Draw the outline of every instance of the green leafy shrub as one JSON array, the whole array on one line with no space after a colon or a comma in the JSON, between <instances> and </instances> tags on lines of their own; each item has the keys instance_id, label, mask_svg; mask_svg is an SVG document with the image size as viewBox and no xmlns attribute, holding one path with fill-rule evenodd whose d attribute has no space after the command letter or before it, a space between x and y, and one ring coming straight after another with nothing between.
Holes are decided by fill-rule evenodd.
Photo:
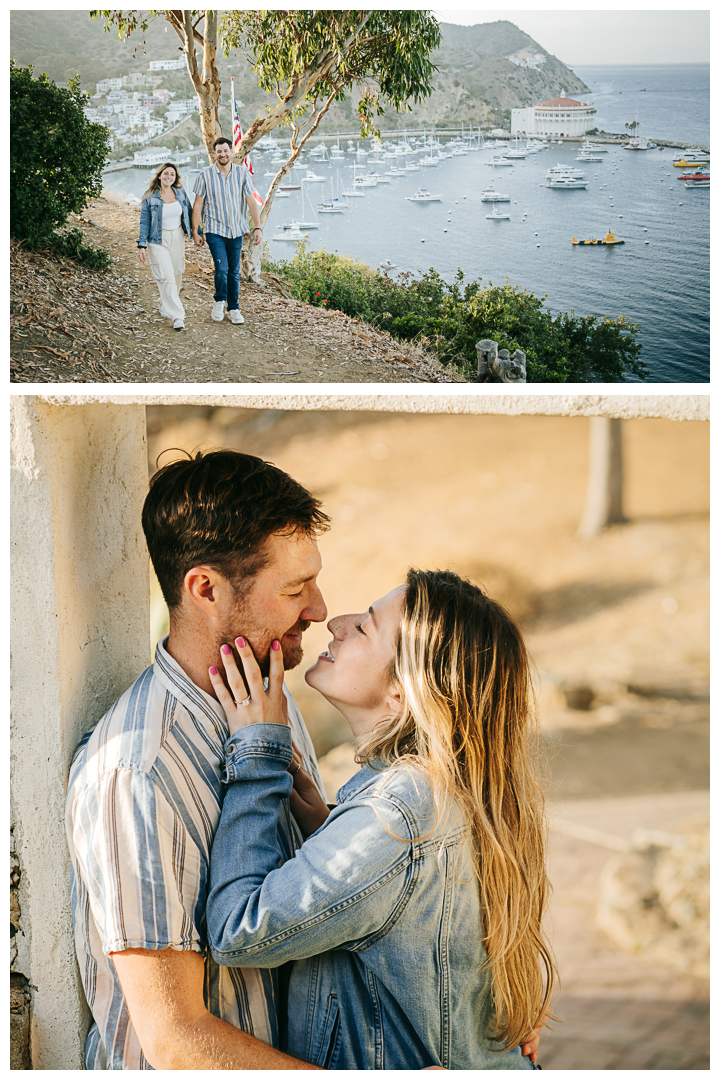
<instances>
[{"instance_id":1,"label":"green leafy shrub","mask_svg":"<svg viewBox=\"0 0 720 1080\"><path fill-rule=\"evenodd\" d=\"M461 269L450 286L432 268L418 278L401 273L396 280L364 264L332 252L309 250L307 242L298 243L294 259L270 263L268 267L284 279L296 299L321 307L340 310L404 340L421 339L444 364L453 364L472 379L477 367L476 341L487 337L512 352L517 347L527 354L527 382L622 382L629 373L645 379L649 372L640 357L641 345L636 339L640 327L621 316L616 319L600 316L575 316L573 311L555 316L543 306L544 299L507 282L502 286L482 285L480 280L466 283Z\"/></svg>"},{"instance_id":2,"label":"green leafy shrub","mask_svg":"<svg viewBox=\"0 0 720 1080\"><path fill-rule=\"evenodd\" d=\"M83 110L89 96L81 91L79 77L72 79L66 89L59 87L45 74L33 79L32 67L18 68L11 59L10 121L11 125L10 187L10 215L11 235L34 248L52 247L92 265L101 265L97 251L83 246L78 229L57 240L54 231L65 224L70 213L81 213L89 198L99 196L102 190L102 169L109 152L109 131L105 126L88 122Z\"/></svg>"},{"instance_id":3,"label":"green leafy shrub","mask_svg":"<svg viewBox=\"0 0 720 1080\"><path fill-rule=\"evenodd\" d=\"M83 243L83 234L78 228L58 233L53 233L47 245L49 249L60 255L70 258L86 266L101 269L109 269L112 265L112 260L108 252L104 249L97 249Z\"/></svg>"}]
</instances>

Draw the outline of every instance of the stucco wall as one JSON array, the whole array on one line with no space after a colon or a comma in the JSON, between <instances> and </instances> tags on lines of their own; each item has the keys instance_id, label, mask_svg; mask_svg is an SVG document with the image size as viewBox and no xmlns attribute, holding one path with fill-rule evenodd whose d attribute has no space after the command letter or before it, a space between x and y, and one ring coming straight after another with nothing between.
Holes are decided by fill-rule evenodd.
<instances>
[{"instance_id":1,"label":"stucco wall","mask_svg":"<svg viewBox=\"0 0 720 1080\"><path fill-rule=\"evenodd\" d=\"M69 762L80 737L149 662L148 561L140 526L140 511L147 485L145 407L98 404L57 407L18 397L11 399L12 457L12 656L13 664L11 778L12 817L20 875L16 970L28 978L32 993L30 1038L33 1068L80 1068L88 1015L78 983L70 917L69 862L64 831L64 802Z\"/></svg>"},{"instance_id":2,"label":"stucco wall","mask_svg":"<svg viewBox=\"0 0 720 1080\"><path fill-rule=\"evenodd\" d=\"M284 393L268 392L260 388L240 394L120 394L113 391L106 395L68 396L51 395L39 400L64 405L103 400L118 403L221 405L251 408L299 410L367 410L395 412L524 415L544 415L601 416L622 418L657 417L678 420L709 420L709 397L708 393L692 395L668 393L651 395L639 393L627 385L605 394L558 392L548 387L537 387L533 393L507 393L505 387L483 387L482 392L458 393L454 386L394 387L392 394L352 392L343 387L323 389L322 393L300 392Z\"/></svg>"}]
</instances>

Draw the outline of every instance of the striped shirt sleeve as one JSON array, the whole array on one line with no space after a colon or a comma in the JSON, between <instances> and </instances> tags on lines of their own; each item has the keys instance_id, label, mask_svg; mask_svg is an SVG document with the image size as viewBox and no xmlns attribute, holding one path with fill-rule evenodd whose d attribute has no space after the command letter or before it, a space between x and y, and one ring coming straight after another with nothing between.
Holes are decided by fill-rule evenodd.
<instances>
[{"instance_id":1,"label":"striped shirt sleeve","mask_svg":"<svg viewBox=\"0 0 720 1080\"><path fill-rule=\"evenodd\" d=\"M168 947L204 952L204 937L199 930L204 917L208 865L188 829L146 772L131 768L117 768L86 790L76 810L73 838L77 860L87 884L90 907L105 954L132 948L163 949Z\"/></svg>"}]
</instances>

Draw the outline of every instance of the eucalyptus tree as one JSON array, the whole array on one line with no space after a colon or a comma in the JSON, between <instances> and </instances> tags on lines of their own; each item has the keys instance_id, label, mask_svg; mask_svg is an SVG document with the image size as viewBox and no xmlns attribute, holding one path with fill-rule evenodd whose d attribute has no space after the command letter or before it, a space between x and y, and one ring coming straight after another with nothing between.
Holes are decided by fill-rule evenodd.
<instances>
[{"instance_id":1,"label":"eucalyptus tree","mask_svg":"<svg viewBox=\"0 0 720 1080\"><path fill-rule=\"evenodd\" d=\"M290 154L269 188L263 213L265 221L276 189L333 102L345 100L355 86L360 89L358 113L362 135L377 133L375 118L383 115L386 104L400 111L432 94L431 76L435 68L429 57L442 41L438 22L430 12L397 10L385 11L226 11L218 24L218 10L91 10L92 18L100 18L123 39L138 31L146 31L151 19L165 19L178 35L199 103L201 133L211 161L213 143L222 133L218 115L221 87L217 64L218 46L228 55L233 49L242 52L257 77L259 86L278 100L247 128L235 155L242 160L264 136L282 124L292 128Z\"/></svg>"}]
</instances>

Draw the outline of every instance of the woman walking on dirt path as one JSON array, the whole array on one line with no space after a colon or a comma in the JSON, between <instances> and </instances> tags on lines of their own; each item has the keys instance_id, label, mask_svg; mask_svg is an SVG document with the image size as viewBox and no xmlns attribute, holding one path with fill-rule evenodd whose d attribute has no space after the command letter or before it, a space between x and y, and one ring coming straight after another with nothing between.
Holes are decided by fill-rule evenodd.
<instances>
[{"instance_id":1,"label":"woman walking on dirt path","mask_svg":"<svg viewBox=\"0 0 720 1080\"><path fill-rule=\"evenodd\" d=\"M160 315L173 321L173 329L183 331L185 312L179 297L185 264L184 235L191 236L191 205L188 195L182 187L180 174L173 163L165 163L157 171L143 197L138 242L138 255L143 264L148 260L160 294Z\"/></svg>"}]
</instances>

